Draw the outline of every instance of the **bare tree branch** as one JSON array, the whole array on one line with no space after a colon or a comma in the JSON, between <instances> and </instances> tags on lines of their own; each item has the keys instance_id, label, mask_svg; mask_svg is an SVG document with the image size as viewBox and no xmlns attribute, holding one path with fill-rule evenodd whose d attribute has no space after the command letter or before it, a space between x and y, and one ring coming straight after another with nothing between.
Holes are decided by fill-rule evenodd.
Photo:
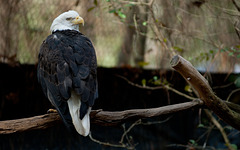
<instances>
[{"instance_id":1,"label":"bare tree branch","mask_svg":"<svg viewBox=\"0 0 240 150\"><path fill-rule=\"evenodd\" d=\"M240 40L240 29L238 27L240 23L239 21L236 21L234 24L234 28L237 35Z\"/></svg>"},{"instance_id":2,"label":"bare tree branch","mask_svg":"<svg viewBox=\"0 0 240 150\"><path fill-rule=\"evenodd\" d=\"M153 87L148 86L144 86L134 83L130 81L126 78L122 76L118 75L115 75L118 77L123 79L129 83L127 84L129 84L136 87L143 89L154 90L162 89L166 89L171 91L190 100L194 100L197 99L197 98L190 96L177 90L173 88L168 85L164 85Z\"/></svg>"},{"instance_id":3,"label":"bare tree branch","mask_svg":"<svg viewBox=\"0 0 240 150\"><path fill-rule=\"evenodd\" d=\"M156 108L144 109L136 109L121 111L117 112L101 111L98 112L93 114L91 113L92 124L93 123L95 123L106 126L120 124L127 121L127 120L134 119L144 118L148 118L156 116L164 115L165 114L169 114L177 112L191 108L195 106L199 106L203 104L202 101L197 99L198 100L194 100L194 101L177 104L160 107Z\"/></svg>"},{"instance_id":4,"label":"bare tree branch","mask_svg":"<svg viewBox=\"0 0 240 150\"><path fill-rule=\"evenodd\" d=\"M120 148L126 148L128 147L124 144L120 144L122 143L118 144L115 144L107 142L103 142L96 139L92 137L91 132L90 132L89 136L91 140L95 142L96 143L106 146L108 146Z\"/></svg>"},{"instance_id":5,"label":"bare tree branch","mask_svg":"<svg viewBox=\"0 0 240 150\"><path fill-rule=\"evenodd\" d=\"M108 126L117 125L125 122L131 119L147 118L151 117L158 116L165 114L169 114L188 109L193 107L202 105L204 103L200 100L194 100L194 101L171 105L156 108L144 109L135 109L122 111L114 112L98 110L92 110L91 114L91 123L100 124L98 125ZM43 129L54 126L55 125L60 122L61 119L57 113L49 113L51 114L47 114L39 116L14 120L0 121L0 134L9 134L13 133L26 131L39 129Z\"/></svg>"},{"instance_id":6,"label":"bare tree branch","mask_svg":"<svg viewBox=\"0 0 240 150\"><path fill-rule=\"evenodd\" d=\"M239 130L240 130L240 114L232 110L228 107L226 103L224 103L221 99L216 96L209 85L207 80L192 66L192 64L180 56L178 55L177 55L172 58L171 63L172 67L182 75L186 80L186 81L190 83L194 89L198 92L199 96L200 99L204 101L205 105L221 118L224 121L233 127Z\"/></svg>"},{"instance_id":7,"label":"bare tree branch","mask_svg":"<svg viewBox=\"0 0 240 150\"><path fill-rule=\"evenodd\" d=\"M171 91L190 100L194 100L198 98L193 97L179 91L174 88L173 88L168 85L164 85L153 87L148 86L144 86L134 83L130 81L126 78L122 76L118 75L115 75L120 78L121 78L127 82L129 84L135 87L143 89L152 90L166 89ZM230 102L229 101L229 100L233 93L234 93L240 90L240 89L235 89L237 90L233 90L228 97L226 101L221 101L225 103L226 103L227 106L238 113L240 113L240 106L237 104ZM231 84L223 86L222 87L220 86L219 88L225 87L230 85ZM234 83L230 83L232 84ZM217 88L216 86L215 88ZM196 94L197 96L197 93Z\"/></svg>"},{"instance_id":8,"label":"bare tree branch","mask_svg":"<svg viewBox=\"0 0 240 150\"><path fill-rule=\"evenodd\" d=\"M240 12L240 6L238 6L235 0L232 0L232 2L239 12Z\"/></svg>"},{"instance_id":9,"label":"bare tree branch","mask_svg":"<svg viewBox=\"0 0 240 150\"><path fill-rule=\"evenodd\" d=\"M6 134L18 132L22 132L30 130L45 129L53 126L61 122L60 117L57 113L51 113L49 114L42 115L40 116L36 116L28 118L19 119L13 120L4 121L0 121L0 134Z\"/></svg>"}]
</instances>

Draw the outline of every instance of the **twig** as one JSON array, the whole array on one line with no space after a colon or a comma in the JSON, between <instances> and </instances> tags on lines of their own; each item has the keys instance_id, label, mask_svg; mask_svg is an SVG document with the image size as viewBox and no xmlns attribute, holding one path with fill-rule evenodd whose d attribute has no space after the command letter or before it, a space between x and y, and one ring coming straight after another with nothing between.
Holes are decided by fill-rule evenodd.
<instances>
[{"instance_id":1,"label":"twig","mask_svg":"<svg viewBox=\"0 0 240 150\"><path fill-rule=\"evenodd\" d=\"M210 135L210 134L214 127L214 125L210 125L212 126L208 127L206 132L205 132L201 135L200 135L196 141L197 143L199 141L204 137L205 141L204 139L204 143L202 147L204 150L206 148L206 144ZM204 136L206 135L206 139Z\"/></svg>"},{"instance_id":2,"label":"twig","mask_svg":"<svg viewBox=\"0 0 240 150\"><path fill-rule=\"evenodd\" d=\"M187 150L196 149L202 149L202 147L200 146L193 146L189 145L177 144L170 144L165 147L175 147L186 148ZM206 149L208 150L212 149L210 150L217 150L215 148L211 146L207 146Z\"/></svg>"},{"instance_id":3,"label":"twig","mask_svg":"<svg viewBox=\"0 0 240 150\"><path fill-rule=\"evenodd\" d=\"M143 120L141 119L140 119L135 122L126 130L125 128L125 124L123 124L124 132L119 143L122 143L122 145L125 137L127 138L127 135L135 126L140 125L147 125L160 124L166 122L171 118L173 117L168 117L168 118L162 121L147 122L146 123L141 121ZM130 141L129 142L130 144Z\"/></svg>"},{"instance_id":4,"label":"twig","mask_svg":"<svg viewBox=\"0 0 240 150\"><path fill-rule=\"evenodd\" d=\"M232 2L239 12L240 12L240 8L235 1L236 0L232 0Z\"/></svg>"},{"instance_id":5,"label":"twig","mask_svg":"<svg viewBox=\"0 0 240 150\"><path fill-rule=\"evenodd\" d=\"M239 88L237 89L236 89L232 91L231 92L228 96L226 100L226 101L230 101L229 100L233 94L239 91L240 91L240 88Z\"/></svg>"},{"instance_id":6,"label":"twig","mask_svg":"<svg viewBox=\"0 0 240 150\"><path fill-rule=\"evenodd\" d=\"M118 2L126 4L139 5L152 6L152 4L154 0L152 0L149 2L148 3L140 1L135 1L137 2L132 1L120 0Z\"/></svg>"},{"instance_id":7,"label":"twig","mask_svg":"<svg viewBox=\"0 0 240 150\"><path fill-rule=\"evenodd\" d=\"M150 26L153 32L160 43L162 45L163 49L168 50L168 52L172 58L175 54L176 56L176 53L171 46L168 46L166 42L164 41L164 37L159 27L157 22L156 22L157 20L154 14L152 7L152 5L148 5L149 11L150 11L150 15L153 21L154 27ZM171 45L171 44L172 43L168 42L169 45Z\"/></svg>"},{"instance_id":8,"label":"twig","mask_svg":"<svg viewBox=\"0 0 240 150\"><path fill-rule=\"evenodd\" d=\"M126 130L125 125L124 123L123 126L124 132L119 142L121 144L116 144L105 142L103 142L93 138L90 132L89 136L90 138L90 139L95 142L102 145L116 147L120 147L130 149L134 149L136 145L137 144L133 145L132 146L131 140L129 140L127 135L135 126L140 125L147 125L160 124L165 122L169 120L172 117L168 117L168 118L162 121L149 122L145 123L140 119L136 121ZM125 136L128 141L128 144L126 144L125 145L124 140Z\"/></svg>"},{"instance_id":9,"label":"twig","mask_svg":"<svg viewBox=\"0 0 240 150\"><path fill-rule=\"evenodd\" d=\"M239 17L240 15L237 10L236 12L234 9L229 9L221 7L214 5L208 4L207 7L208 5L209 9L214 10L214 8L218 9L227 14L231 16L238 16ZM228 20L230 20L230 18L228 17L224 17ZM216 14L215 13L216 17L220 17Z\"/></svg>"},{"instance_id":10,"label":"twig","mask_svg":"<svg viewBox=\"0 0 240 150\"><path fill-rule=\"evenodd\" d=\"M214 89L226 88L234 84L232 81L231 83L224 85L212 87L212 89L213 89L216 90Z\"/></svg>"},{"instance_id":11,"label":"twig","mask_svg":"<svg viewBox=\"0 0 240 150\"><path fill-rule=\"evenodd\" d=\"M132 82L125 77L118 75L116 75L116 76L125 80L126 82L127 80L127 83L131 85L142 89L153 90L166 89L171 91L190 100L194 100L198 98L192 97L177 90L167 85L157 86L158 87L143 86Z\"/></svg>"},{"instance_id":12,"label":"twig","mask_svg":"<svg viewBox=\"0 0 240 150\"><path fill-rule=\"evenodd\" d=\"M140 85L132 82L125 77L119 75L115 75L120 78L121 78L126 81L127 81L127 83L131 85L142 89L153 90L165 89L169 90L173 92L190 100L194 100L198 98L192 97L177 90L167 85L157 86L158 87L142 86ZM240 105L227 101L229 100L229 98L225 101L221 101L224 103L230 108L238 113L240 113ZM220 88L224 88L230 85L225 85L227 86L218 87ZM232 95L234 91L233 91L231 95L230 93L230 97ZM196 95L198 94L197 92Z\"/></svg>"},{"instance_id":13,"label":"twig","mask_svg":"<svg viewBox=\"0 0 240 150\"><path fill-rule=\"evenodd\" d=\"M223 138L225 142L227 147L228 147L229 150L234 150L234 149L229 141L229 140L226 133L221 125L212 115L209 111L210 110L205 110L207 109L204 110L207 115L209 118L213 123L219 130L222 135Z\"/></svg>"},{"instance_id":14,"label":"twig","mask_svg":"<svg viewBox=\"0 0 240 150\"><path fill-rule=\"evenodd\" d=\"M96 143L107 146L116 147L121 148L125 148L128 147L124 144L114 144L107 142L103 142L96 139L92 137L91 132L89 134L90 139Z\"/></svg>"},{"instance_id":15,"label":"twig","mask_svg":"<svg viewBox=\"0 0 240 150\"><path fill-rule=\"evenodd\" d=\"M157 121L145 122L141 122L141 125L150 125L157 124L161 124L166 122L172 118L172 116L171 116L166 119L161 121Z\"/></svg>"},{"instance_id":16,"label":"twig","mask_svg":"<svg viewBox=\"0 0 240 150\"><path fill-rule=\"evenodd\" d=\"M240 40L240 29L236 26L238 26L239 23L240 25L239 21L236 21L234 24L234 28L237 35Z\"/></svg>"},{"instance_id":17,"label":"twig","mask_svg":"<svg viewBox=\"0 0 240 150\"><path fill-rule=\"evenodd\" d=\"M124 138L131 130L134 126L141 124L141 119L138 120L134 123L126 130L124 132L119 143L123 143Z\"/></svg>"}]
</instances>

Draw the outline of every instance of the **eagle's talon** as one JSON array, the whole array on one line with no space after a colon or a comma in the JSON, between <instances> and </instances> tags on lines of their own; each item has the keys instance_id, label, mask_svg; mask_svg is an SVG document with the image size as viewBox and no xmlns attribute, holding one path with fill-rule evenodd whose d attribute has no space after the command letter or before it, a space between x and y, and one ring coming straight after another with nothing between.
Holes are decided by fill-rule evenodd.
<instances>
[{"instance_id":1,"label":"eagle's talon","mask_svg":"<svg viewBox=\"0 0 240 150\"><path fill-rule=\"evenodd\" d=\"M57 113L57 110L55 109L50 109L46 112L49 113Z\"/></svg>"}]
</instances>

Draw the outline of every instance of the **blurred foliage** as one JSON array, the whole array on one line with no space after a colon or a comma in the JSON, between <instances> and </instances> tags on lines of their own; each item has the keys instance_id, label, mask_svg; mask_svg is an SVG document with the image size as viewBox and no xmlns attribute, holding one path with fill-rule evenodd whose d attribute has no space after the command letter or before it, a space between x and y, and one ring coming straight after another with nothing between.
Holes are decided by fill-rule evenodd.
<instances>
[{"instance_id":1,"label":"blurred foliage","mask_svg":"<svg viewBox=\"0 0 240 150\"><path fill-rule=\"evenodd\" d=\"M142 86L147 86L151 87L154 86L152 87L158 86L162 86L166 85L170 86L171 85L167 80L166 78L162 77L161 78L157 76L153 76L152 78L147 80L146 78L145 80L145 78L141 80Z\"/></svg>"},{"instance_id":2,"label":"blurred foliage","mask_svg":"<svg viewBox=\"0 0 240 150\"><path fill-rule=\"evenodd\" d=\"M173 51L181 55L191 61L194 65L206 67L206 70L226 72L234 71L234 66L239 63L240 54L239 49L240 32L239 11L240 2L224 0L200 1L189 0L183 1L168 1L162 0L158 1L144 0L139 1L135 0L126 1L124 0L94 0L86 1L72 0L68 1L60 0L39 0L9 0L11 1L0 0L1 30L2 35L0 38L0 61L9 63L13 62L28 63L37 63L37 57L40 45L45 38L50 34L49 28L54 18L63 12L72 9L76 10L85 19L86 25L79 30L90 38L95 45L99 66L110 67L128 65L146 68L169 68L169 61L171 58L171 52ZM132 36L132 40L126 40L127 36ZM128 50L124 49L124 45L129 45ZM139 50L140 43L143 50ZM125 57L127 60L121 60ZM149 2L153 2L151 6ZM210 70L207 66L211 66ZM143 39L139 40L140 36Z\"/></svg>"},{"instance_id":3,"label":"blurred foliage","mask_svg":"<svg viewBox=\"0 0 240 150\"><path fill-rule=\"evenodd\" d=\"M193 92L191 86L190 85L186 85L184 88L185 91L190 93Z\"/></svg>"},{"instance_id":4,"label":"blurred foliage","mask_svg":"<svg viewBox=\"0 0 240 150\"><path fill-rule=\"evenodd\" d=\"M231 146L232 146L234 150L238 150L238 148L236 144L231 144Z\"/></svg>"},{"instance_id":5,"label":"blurred foliage","mask_svg":"<svg viewBox=\"0 0 240 150\"><path fill-rule=\"evenodd\" d=\"M235 79L234 83L236 87L240 88L240 76L239 76Z\"/></svg>"}]
</instances>

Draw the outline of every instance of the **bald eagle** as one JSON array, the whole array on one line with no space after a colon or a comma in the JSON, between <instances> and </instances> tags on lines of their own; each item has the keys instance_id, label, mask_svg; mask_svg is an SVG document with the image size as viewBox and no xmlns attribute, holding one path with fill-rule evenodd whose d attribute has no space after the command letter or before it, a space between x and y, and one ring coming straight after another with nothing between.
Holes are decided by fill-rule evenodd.
<instances>
[{"instance_id":1,"label":"bald eagle","mask_svg":"<svg viewBox=\"0 0 240 150\"><path fill-rule=\"evenodd\" d=\"M45 95L56 109L66 126L70 128L75 127L76 131L83 136L87 136L90 131L90 112L95 100L98 96L97 71L97 63L95 50L91 41L79 31L79 25L84 24L84 20L79 15L76 11L71 10L61 14L56 18L54 20L50 28L52 34L47 37L43 42L40 48L38 59L38 71L37 69L38 80L42 88Z\"/></svg>"}]
</instances>

